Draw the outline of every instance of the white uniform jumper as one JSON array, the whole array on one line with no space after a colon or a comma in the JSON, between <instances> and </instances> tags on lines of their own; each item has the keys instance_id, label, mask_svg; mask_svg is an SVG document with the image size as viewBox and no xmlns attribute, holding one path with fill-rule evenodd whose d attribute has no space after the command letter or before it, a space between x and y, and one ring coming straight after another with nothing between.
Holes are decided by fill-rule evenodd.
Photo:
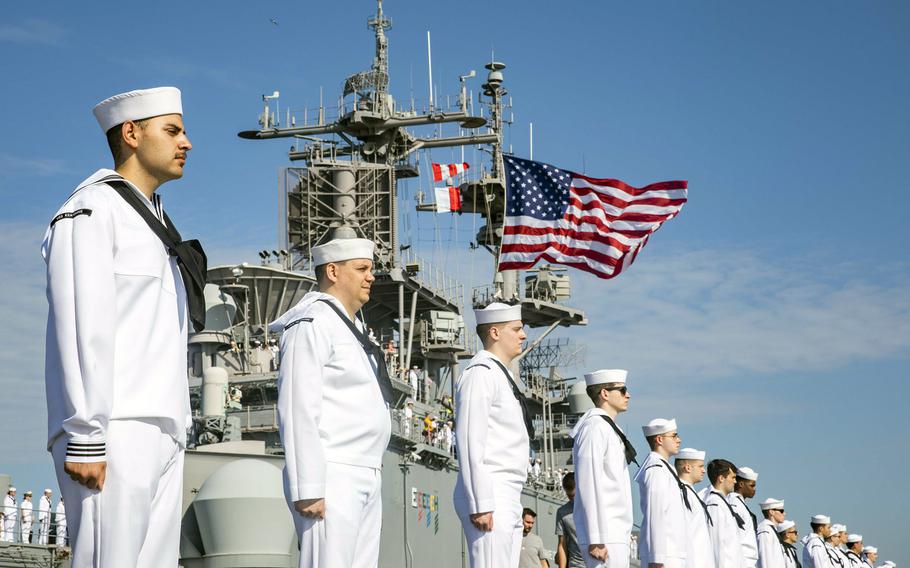
<instances>
[{"instance_id":1,"label":"white uniform jumper","mask_svg":"<svg viewBox=\"0 0 910 568\"><path fill-rule=\"evenodd\" d=\"M686 568L716 568L714 550L710 531L714 521L711 517L706 505L690 483L683 481L692 510L686 510L686 520L688 544L686 562Z\"/></svg>"},{"instance_id":2,"label":"white uniform jumper","mask_svg":"<svg viewBox=\"0 0 910 568\"><path fill-rule=\"evenodd\" d=\"M860 556L848 549L845 553L849 563L845 565L845 568L863 568L863 561Z\"/></svg>"},{"instance_id":3,"label":"white uniform jumper","mask_svg":"<svg viewBox=\"0 0 910 568\"><path fill-rule=\"evenodd\" d=\"M759 524L757 530L758 551L759 559L758 564L759 568L786 568L786 555L783 547L780 542L773 522L768 519L763 519Z\"/></svg>"},{"instance_id":4,"label":"white uniform jumper","mask_svg":"<svg viewBox=\"0 0 910 568\"><path fill-rule=\"evenodd\" d=\"M33 521L33 502L24 498L20 505L20 510L19 514L20 518L20 529L21 535L20 542L25 543L31 543L31 533Z\"/></svg>"},{"instance_id":5,"label":"white uniform jumper","mask_svg":"<svg viewBox=\"0 0 910 568\"><path fill-rule=\"evenodd\" d=\"M580 551L588 567L628 568L630 560L630 542L633 519L631 483L623 442L610 424L602 418L608 414L598 407L587 411L572 430L571 435L574 439L573 452L573 461L575 465L576 493L573 515ZM609 560L604 564L590 556L588 550L589 544L605 544Z\"/></svg>"},{"instance_id":6,"label":"white uniform jumper","mask_svg":"<svg viewBox=\"0 0 910 568\"><path fill-rule=\"evenodd\" d=\"M520 404L516 398L509 381L497 364L502 362L489 351L481 350L473 358L456 382L456 444L458 451L459 470L454 493L454 504L466 537L471 568L512 568L518 565L522 538L522 529L520 496L526 477L526 466L529 454L529 438ZM493 531L483 533L471 523L470 514L493 512Z\"/></svg>"},{"instance_id":7,"label":"white uniform jumper","mask_svg":"<svg viewBox=\"0 0 910 568\"><path fill-rule=\"evenodd\" d=\"M390 439L391 418L374 371L375 364L339 315L322 300L329 300L345 314L345 308L336 297L320 292L309 292L292 308L270 326L273 331L282 331L278 410L280 434L285 453L285 492L294 520L300 545L300 568L375 568L378 564L382 509L381 494L381 471L383 455ZM294 509L294 501L325 498L325 519L305 518ZM355 320L358 330L365 331L362 322Z\"/></svg>"},{"instance_id":8,"label":"white uniform jumper","mask_svg":"<svg viewBox=\"0 0 910 568\"><path fill-rule=\"evenodd\" d=\"M739 523L746 524L743 520L736 515L732 508L722 494L709 485L699 493L705 503L714 523L710 525L712 541L715 553L715 561L717 568L743 568L743 558Z\"/></svg>"},{"instance_id":9,"label":"white uniform jumper","mask_svg":"<svg viewBox=\"0 0 910 568\"><path fill-rule=\"evenodd\" d=\"M803 552L803 568L838 568L838 564L833 562L826 544L817 533L811 533L805 540Z\"/></svg>"},{"instance_id":10,"label":"white uniform jumper","mask_svg":"<svg viewBox=\"0 0 910 568\"><path fill-rule=\"evenodd\" d=\"M56 507L54 521L56 529L56 544L59 546L67 546L67 525L65 507L63 501L60 501Z\"/></svg>"},{"instance_id":11,"label":"white uniform jumper","mask_svg":"<svg viewBox=\"0 0 910 568\"><path fill-rule=\"evenodd\" d=\"M782 542L781 545L784 552L785 564L785 568L801 568L798 560L799 554L795 546Z\"/></svg>"},{"instance_id":12,"label":"white uniform jumper","mask_svg":"<svg viewBox=\"0 0 910 568\"><path fill-rule=\"evenodd\" d=\"M39 500L38 515L37 519L38 523L38 544L48 544L48 540L51 516L51 505L50 498L43 494Z\"/></svg>"},{"instance_id":13,"label":"white uniform jumper","mask_svg":"<svg viewBox=\"0 0 910 568\"><path fill-rule=\"evenodd\" d=\"M69 512L68 527L75 566L175 566L178 555L183 459L187 429L191 423L187 374L187 298L177 263L143 219L112 187L98 180L119 175L103 168L84 181L58 212L47 231L41 251L47 264L47 294L49 305L46 358L46 383L50 450L54 459L58 482ZM107 460L105 485L100 493L75 482L64 471L64 462L95 462ZM157 195L154 204L141 196L160 220L163 215Z\"/></svg>"},{"instance_id":14,"label":"white uniform jumper","mask_svg":"<svg viewBox=\"0 0 910 568\"><path fill-rule=\"evenodd\" d=\"M635 477L639 485L642 519L639 548L642 567L652 563L661 563L666 568L683 568L686 562L688 541L686 522L687 510L679 484L670 465L658 453L651 451ZM690 502L690 509L694 505Z\"/></svg>"},{"instance_id":15,"label":"white uniform jumper","mask_svg":"<svg viewBox=\"0 0 910 568\"><path fill-rule=\"evenodd\" d=\"M746 505L742 496L738 493L732 492L727 497L727 499L733 509L738 513L745 523L744 529L740 532L740 536L743 549L744 568L755 568L758 561L758 550L756 534L757 529L754 516Z\"/></svg>"},{"instance_id":16,"label":"white uniform jumper","mask_svg":"<svg viewBox=\"0 0 910 568\"><path fill-rule=\"evenodd\" d=\"M18 508L15 497L7 494L4 498L2 536L2 540L6 542L13 542L15 539L15 532L18 520Z\"/></svg>"}]
</instances>

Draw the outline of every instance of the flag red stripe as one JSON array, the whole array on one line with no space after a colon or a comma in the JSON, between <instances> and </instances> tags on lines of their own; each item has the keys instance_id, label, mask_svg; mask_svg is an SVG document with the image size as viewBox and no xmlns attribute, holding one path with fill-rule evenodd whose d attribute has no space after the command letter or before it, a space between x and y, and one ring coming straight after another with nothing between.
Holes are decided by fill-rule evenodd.
<instances>
[{"instance_id":1,"label":"flag red stripe","mask_svg":"<svg viewBox=\"0 0 910 568\"><path fill-rule=\"evenodd\" d=\"M461 197L460 192L458 188L450 187L449 190L449 200L451 211L461 211Z\"/></svg>"},{"instance_id":2,"label":"flag red stripe","mask_svg":"<svg viewBox=\"0 0 910 568\"><path fill-rule=\"evenodd\" d=\"M637 205L647 205L667 207L668 206L680 206L686 203L688 199L682 198L678 199L655 197L644 198L633 201L626 201L614 196L600 192L591 188L583 187L571 187L572 193L582 196L593 195L603 202L616 207L621 208Z\"/></svg>"},{"instance_id":3,"label":"flag red stripe","mask_svg":"<svg viewBox=\"0 0 910 568\"><path fill-rule=\"evenodd\" d=\"M628 252L632 247L611 236L597 233L581 231L573 229L557 227L552 227L542 228L522 226L504 226L504 237L507 235L522 235L535 236L550 235L554 237L559 237L572 238L577 240L596 241L607 244L623 252Z\"/></svg>"},{"instance_id":4,"label":"flag red stripe","mask_svg":"<svg viewBox=\"0 0 910 568\"><path fill-rule=\"evenodd\" d=\"M569 199L569 205L582 211L589 211L594 210L601 211L608 221L625 221L634 222L661 223L673 217L678 211L678 209L664 215L649 214L634 212L624 212L620 215L614 215L606 211L600 203L594 202L584 203L574 197Z\"/></svg>"},{"instance_id":5,"label":"flag red stripe","mask_svg":"<svg viewBox=\"0 0 910 568\"><path fill-rule=\"evenodd\" d=\"M600 179L588 177L584 175L572 172L571 174L573 178L582 179L594 185L611 187L636 196L655 190L672 190L687 189L687 181L679 180L659 182L639 188L630 185L620 180L607 178Z\"/></svg>"},{"instance_id":6,"label":"flag red stripe","mask_svg":"<svg viewBox=\"0 0 910 568\"><path fill-rule=\"evenodd\" d=\"M617 259L591 249L572 247L556 241L546 242L548 243L525 244L517 243L503 244L501 248L502 253L540 253L550 249L555 250L567 255L578 257L586 257L606 265L615 266L622 263L622 259Z\"/></svg>"}]
</instances>

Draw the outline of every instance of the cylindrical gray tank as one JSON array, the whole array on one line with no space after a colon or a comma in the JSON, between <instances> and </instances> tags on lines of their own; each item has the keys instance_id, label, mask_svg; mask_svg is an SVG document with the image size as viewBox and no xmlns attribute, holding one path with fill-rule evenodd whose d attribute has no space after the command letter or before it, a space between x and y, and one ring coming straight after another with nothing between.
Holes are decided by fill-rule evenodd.
<instances>
[{"instance_id":1,"label":"cylindrical gray tank","mask_svg":"<svg viewBox=\"0 0 910 568\"><path fill-rule=\"evenodd\" d=\"M290 566L292 547L295 539L294 526L284 495L281 469L256 459L243 459L226 464L205 480L191 506L192 511L183 522L195 517L202 550L188 550L184 542L181 551L185 565L212 567L233 567L282 568ZM189 559L193 557L204 559L202 565Z\"/></svg>"},{"instance_id":2,"label":"cylindrical gray tank","mask_svg":"<svg viewBox=\"0 0 910 568\"><path fill-rule=\"evenodd\" d=\"M584 380L580 380L570 387L568 396L568 400L571 412L575 414L582 414L594 407L592 400L586 395L586 385Z\"/></svg>"},{"instance_id":3,"label":"cylindrical gray tank","mask_svg":"<svg viewBox=\"0 0 910 568\"><path fill-rule=\"evenodd\" d=\"M229 383L229 376L227 371L220 367L209 367L203 371L202 388L202 399L201 403L203 416L225 416L225 409L227 397L227 391Z\"/></svg>"}]
</instances>

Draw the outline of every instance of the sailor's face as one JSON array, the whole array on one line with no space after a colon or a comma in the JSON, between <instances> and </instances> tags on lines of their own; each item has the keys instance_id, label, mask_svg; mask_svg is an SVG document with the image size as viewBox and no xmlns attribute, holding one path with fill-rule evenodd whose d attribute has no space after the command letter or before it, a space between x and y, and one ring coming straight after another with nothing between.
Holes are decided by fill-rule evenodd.
<instances>
[{"instance_id":1,"label":"sailor's face","mask_svg":"<svg viewBox=\"0 0 910 568\"><path fill-rule=\"evenodd\" d=\"M603 390L606 392L606 399L609 406L619 412L624 412L628 410L631 395L625 385L618 385L614 388L608 388Z\"/></svg>"},{"instance_id":2,"label":"sailor's face","mask_svg":"<svg viewBox=\"0 0 910 568\"><path fill-rule=\"evenodd\" d=\"M740 491L741 495L745 498L753 498L756 493L756 481L752 480L743 480L740 485Z\"/></svg>"},{"instance_id":3,"label":"sailor's face","mask_svg":"<svg viewBox=\"0 0 910 568\"><path fill-rule=\"evenodd\" d=\"M794 527L789 529L785 532L785 541L789 544L795 544L798 538L798 530Z\"/></svg>"},{"instance_id":4,"label":"sailor's face","mask_svg":"<svg viewBox=\"0 0 910 568\"><path fill-rule=\"evenodd\" d=\"M143 126L137 128L136 133L138 144L136 148L136 155L140 163L147 172L162 183L170 180L182 178L187 158L187 153L193 148L186 134L181 114L171 114L151 118L143 121Z\"/></svg>"},{"instance_id":5,"label":"sailor's face","mask_svg":"<svg viewBox=\"0 0 910 568\"><path fill-rule=\"evenodd\" d=\"M720 478L722 481L722 486L726 493L729 493L733 491L735 486L736 480L735 473L731 471L725 476L721 476Z\"/></svg>"},{"instance_id":6,"label":"sailor's face","mask_svg":"<svg viewBox=\"0 0 910 568\"><path fill-rule=\"evenodd\" d=\"M353 259L342 263L338 263L338 283L345 289L345 294L362 305L368 302L370 298L371 286L375 279L372 271L373 263L371 259Z\"/></svg>"},{"instance_id":7,"label":"sailor's face","mask_svg":"<svg viewBox=\"0 0 910 568\"><path fill-rule=\"evenodd\" d=\"M699 483L704 479L705 471L705 466L704 461L698 460L693 460L691 473L693 486Z\"/></svg>"},{"instance_id":8,"label":"sailor's face","mask_svg":"<svg viewBox=\"0 0 910 568\"><path fill-rule=\"evenodd\" d=\"M500 340L503 346L512 357L516 357L521 353L523 344L527 337L525 332L523 323L519 320L508 322L502 326L497 328L499 332Z\"/></svg>"},{"instance_id":9,"label":"sailor's face","mask_svg":"<svg viewBox=\"0 0 910 568\"><path fill-rule=\"evenodd\" d=\"M785 519L785 514L783 510L770 510L770 518L773 522L777 524L782 523Z\"/></svg>"},{"instance_id":10,"label":"sailor's face","mask_svg":"<svg viewBox=\"0 0 910 568\"><path fill-rule=\"evenodd\" d=\"M676 431L663 434L659 436L660 440L659 445L667 451L669 455L674 455L678 454L681 444L681 439Z\"/></svg>"}]
</instances>

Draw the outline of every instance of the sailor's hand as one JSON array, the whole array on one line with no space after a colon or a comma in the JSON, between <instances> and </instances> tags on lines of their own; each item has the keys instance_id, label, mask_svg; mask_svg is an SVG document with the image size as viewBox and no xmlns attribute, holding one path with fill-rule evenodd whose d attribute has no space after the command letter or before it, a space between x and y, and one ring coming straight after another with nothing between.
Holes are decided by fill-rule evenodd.
<instances>
[{"instance_id":1,"label":"sailor's hand","mask_svg":"<svg viewBox=\"0 0 910 568\"><path fill-rule=\"evenodd\" d=\"M92 490L102 490L106 475L106 461L85 463L67 462L64 463L64 471L69 477L78 483Z\"/></svg>"},{"instance_id":2,"label":"sailor's hand","mask_svg":"<svg viewBox=\"0 0 910 568\"><path fill-rule=\"evenodd\" d=\"M315 499L306 499L297 501L294 503L295 509L299 514L307 518L324 519L325 515L325 498L317 498Z\"/></svg>"},{"instance_id":3,"label":"sailor's hand","mask_svg":"<svg viewBox=\"0 0 910 568\"><path fill-rule=\"evenodd\" d=\"M588 550L589 554L595 559L605 562L608 558L608 552L605 544L590 544Z\"/></svg>"},{"instance_id":4,"label":"sailor's hand","mask_svg":"<svg viewBox=\"0 0 910 568\"><path fill-rule=\"evenodd\" d=\"M491 510L490 512L479 513L470 515L470 518L475 527L484 532L491 532L493 529L493 514Z\"/></svg>"}]
</instances>

